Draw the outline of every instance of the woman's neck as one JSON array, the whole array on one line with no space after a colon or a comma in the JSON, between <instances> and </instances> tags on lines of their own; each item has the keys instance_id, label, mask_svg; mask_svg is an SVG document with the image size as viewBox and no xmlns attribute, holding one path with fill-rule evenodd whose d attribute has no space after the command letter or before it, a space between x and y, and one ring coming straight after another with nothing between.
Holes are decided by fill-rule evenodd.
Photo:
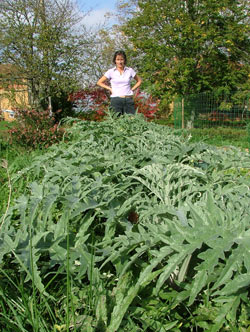
<instances>
[{"instance_id":1,"label":"woman's neck","mask_svg":"<svg viewBox=\"0 0 250 332\"><path fill-rule=\"evenodd\" d=\"M124 71L124 67L116 67L118 71L122 74Z\"/></svg>"}]
</instances>

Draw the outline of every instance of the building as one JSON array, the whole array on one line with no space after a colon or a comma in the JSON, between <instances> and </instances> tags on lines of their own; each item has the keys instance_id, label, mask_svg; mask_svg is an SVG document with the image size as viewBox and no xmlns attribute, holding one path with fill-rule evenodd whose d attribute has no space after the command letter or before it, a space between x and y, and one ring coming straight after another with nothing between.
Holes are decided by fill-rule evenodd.
<instances>
[{"instance_id":1,"label":"building","mask_svg":"<svg viewBox=\"0 0 250 332\"><path fill-rule=\"evenodd\" d=\"M13 121L15 117L15 109L26 109L29 104L28 88L25 82L24 78L22 78L18 70L14 65L6 64L0 64L0 111L1 115L5 120L9 121Z\"/></svg>"}]
</instances>

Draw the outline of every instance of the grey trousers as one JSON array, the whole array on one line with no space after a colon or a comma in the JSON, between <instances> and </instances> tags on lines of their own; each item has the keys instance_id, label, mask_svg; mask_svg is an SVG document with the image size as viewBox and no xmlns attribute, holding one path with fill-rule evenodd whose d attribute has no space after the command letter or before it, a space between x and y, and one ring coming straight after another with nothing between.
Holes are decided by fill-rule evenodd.
<instances>
[{"instance_id":1,"label":"grey trousers","mask_svg":"<svg viewBox=\"0 0 250 332\"><path fill-rule=\"evenodd\" d=\"M133 98L132 96L130 97L111 97L111 106L113 110L121 115L126 114L135 114L135 107Z\"/></svg>"}]
</instances>

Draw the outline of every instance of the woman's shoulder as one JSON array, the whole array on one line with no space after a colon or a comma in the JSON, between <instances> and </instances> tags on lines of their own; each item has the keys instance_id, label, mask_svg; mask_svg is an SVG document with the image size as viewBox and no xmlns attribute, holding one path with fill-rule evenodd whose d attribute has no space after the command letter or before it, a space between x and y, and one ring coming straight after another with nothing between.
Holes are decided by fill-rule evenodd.
<instances>
[{"instance_id":1,"label":"woman's shoulder","mask_svg":"<svg viewBox=\"0 0 250 332\"><path fill-rule=\"evenodd\" d=\"M114 67L109 69L105 72L104 76L110 75L110 74L114 72L115 68L116 67Z\"/></svg>"},{"instance_id":2,"label":"woman's shoulder","mask_svg":"<svg viewBox=\"0 0 250 332\"><path fill-rule=\"evenodd\" d=\"M116 67L111 67L113 68L109 68L107 71L111 72L112 70L112 72L115 71Z\"/></svg>"},{"instance_id":3,"label":"woman's shoulder","mask_svg":"<svg viewBox=\"0 0 250 332\"><path fill-rule=\"evenodd\" d=\"M136 75L136 71L131 67L126 67L126 69L133 75L131 76L135 76Z\"/></svg>"}]
</instances>

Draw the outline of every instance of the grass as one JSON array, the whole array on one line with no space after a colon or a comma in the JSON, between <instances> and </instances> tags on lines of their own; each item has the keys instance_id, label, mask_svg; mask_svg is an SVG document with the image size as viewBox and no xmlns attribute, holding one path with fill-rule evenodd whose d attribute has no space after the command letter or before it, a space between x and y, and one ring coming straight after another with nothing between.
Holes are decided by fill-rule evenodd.
<instances>
[{"instance_id":1,"label":"grass","mask_svg":"<svg viewBox=\"0 0 250 332\"><path fill-rule=\"evenodd\" d=\"M211 128L194 128L189 130L187 129L183 130L184 135L191 136L190 142L205 142L205 143L220 147L225 146L234 146L239 148L243 150L249 149L249 141L250 137L246 129L233 128L225 127L213 127ZM173 123L168 119L157 119L153 122L163 125L172 126L173 128Z\"/></svg>"},{"instance_id":2,"label":"grass","mask_svg":"<svg viewBox=\"0 0 250 332\"><path fill-rule=\"evenodd\" d=\"M187 131L191 136L191 142L195 142L202 141L212 145L219 146L233 146L238 147L241 149L249 149L249 144L247 131L244 129L239 129L225 128L220 127L216 128L193 129Z\"/></svg>"},{"instance_id":3,"label":"grass","mask_svg":"<svg viewBox=\"0 0 250 332\"><path fill-rule=\"evenodd\" d=\"M11 199L15 198L20 194L22 194L19 187L12 183L11 180L12 176L19 171L29 165L29 164L33 159L35 155L41 154L41 151L35 151L31 153L30 151L25 151L25 149L16 147L10 147L2 146L1 141L0 142L0 203L1 201L0 210L0 216L4 213L6 209L10 193L11 195Z\"/></svg>"},{"instance_id":4,"label":"grass","mask_svg":"<svg viewBox=\"0 0 250 332\"><path fill-rule=\"evenodd\" d=\"M0 210L0 215L5 212L7 205L8 199L11 191L12 198L19 194L19 188L14 186L12 189L10 182L10 178L16 173L28 165L34 157L34 155L42 154L42 151L37 150L32 152L20 146L12 144L8 141L8 129L15 126L15 122L0 121L0 203L1 201Z\"/></svg>"}]
</instances>

